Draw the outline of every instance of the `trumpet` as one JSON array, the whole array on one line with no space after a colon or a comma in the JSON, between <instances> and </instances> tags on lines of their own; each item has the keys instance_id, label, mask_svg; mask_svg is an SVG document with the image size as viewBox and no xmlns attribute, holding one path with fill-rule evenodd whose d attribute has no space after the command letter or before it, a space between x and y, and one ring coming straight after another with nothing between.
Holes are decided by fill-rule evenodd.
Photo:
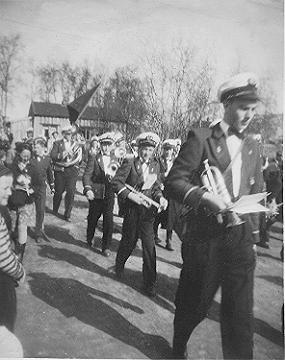
<instances>
[{"instance_id":1,"label":"trumpet","mask_svg":"<svg viewBox=\"0 0 285 360\"><path fill-rule=\"evenodd\" d=\"M123 147L116 147L111 153L111 159L109 164L107 168L105 173L108 179L111 181L115 175L118 169L121 165L123 161L127 154L127 152L125 148Z\"/></svg>"},{"instance_id":2,"label":"trumpet","mask_svg":"<svg viewBox=\"0 0 285 360\"><path fill-rule=\"evenodd\" d=\"M150 204L151 205L155 206L158 210L161 208L160 204L150 198L142 193L136 190L135 188L128 184L124 184L126 185L124 186L132 192L140 196L142 200L143 200Z\"/></svg>"},{"instance_id":3,"label":"trumpet","mask_svg":"<svg viewBox=\"0 0 285 360\"><path fill-rule=\"evenodd\" d=\"M228 191L222 174L218 168L214 166L209 166L208 159L204 161L205 170L201 173L201 179L202 183L207 190L212 193L222 198L227 207L233 206L232 200L231 202L231 197ZM227 210L229 216L229 220L227 224L227 228L228 227L236 226L244 223L234 211ZM217 217L220 223L224 222L223 221L222 214L218 214Z\"/></svg>"}]
</instances>

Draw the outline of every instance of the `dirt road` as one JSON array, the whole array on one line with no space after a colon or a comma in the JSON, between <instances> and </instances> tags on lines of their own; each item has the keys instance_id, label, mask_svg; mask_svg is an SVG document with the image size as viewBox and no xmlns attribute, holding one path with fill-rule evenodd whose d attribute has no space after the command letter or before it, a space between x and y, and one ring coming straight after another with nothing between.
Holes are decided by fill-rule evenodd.
<instances>
[{"instance_id":1,"label":"dirt road","mask_svg":"<svg viewBox=\"0 0 285 360\"><path fill-rule=\"evenodd\" d=\"M158 279L158 296L152 300L141 293L142 273L141 249L139 245L127 263L124 280L118 281L109 275L108 269L114 264L116 251L120 238L122 218L115 217L115 230L111 256L107 259L100 254L101 222L100 229L96 234L94 250L88 249L85 244L87 201L78 192L72 216L72 224L47 213L45 231L48 238L38 245L29 237L24 262L27 273L26 284L17 289L18 301L18 314L16 328L16 334L23 344L25 357L82 358L169 358L171 353L172 327L174 312L174 299L181 263L179 238L174 237L175 252L168 252L162 247L157 247ZM283 266L279 254L282 242L282 224L277 224L271 233L270 250L259 249L255 286L255 359L283 359L283 338L281 332L281 307L283 303ZM222 358L219 324L218 320L219 294L217 294L210 316L197 328L189 343L189 355L194 359ZM47 207L50 208L50 197ZM162 238L166 235L161 231Z\"/></svg>"}]
</instances>

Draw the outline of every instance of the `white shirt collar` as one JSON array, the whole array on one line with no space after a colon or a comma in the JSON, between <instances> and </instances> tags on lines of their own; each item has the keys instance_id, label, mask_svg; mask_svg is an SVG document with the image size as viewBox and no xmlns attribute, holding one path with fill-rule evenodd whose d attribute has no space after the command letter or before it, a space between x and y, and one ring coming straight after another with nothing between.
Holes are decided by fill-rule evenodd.
<instances>
[{"instance_id":1,"label":"white shirt collar","mask_svg":"<svg viewBox=\"0 0 285 360\"><path fill-rule=\"evenodd\" d=\"M220 126L223 131L224 132L227 137L228 135L228 131L229 127L230 127L228 123L226 123L223 119L220 123Z\"/></svg>"}]
</instances>

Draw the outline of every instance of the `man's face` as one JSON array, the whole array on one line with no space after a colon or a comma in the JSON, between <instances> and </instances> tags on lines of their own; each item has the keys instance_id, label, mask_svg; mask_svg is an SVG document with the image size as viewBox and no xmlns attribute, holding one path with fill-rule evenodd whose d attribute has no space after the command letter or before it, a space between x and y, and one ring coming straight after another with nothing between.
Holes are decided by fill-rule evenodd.
<instances>
[{"instance_id":1,"label":"man's face","mask_svg":"<svg viewBox=\"0 0 285 360\"><path fill-rule=\"evenodd\" d=\"M65 132L63 135L63 136L67 141L71 141L72 136L71 132Z\"/></svg>"},{"instance_id":2,"label":"man's face","mask_svg":"<svg viewBox=\"0 0 285 360\"><path fill-rule=\"evenodd\" d=\"M33 132L27 132L27 138L29 139L33 138Z\"/></svg>"},{"instance_id":3,"label":"man's face","mask_svg":"<svg viewBox=\"0 0 285 360\"><path fill-rule=\"evenodd\" d=\"M25 149L20 153L20 157L23 163L27 163L30 159L31 158L31 154L30 150L26 149Z\"/></svg>"},{"instance_id":4,"label":"man's face","mask_svg":"<svg viewBox=\"0 0 285 360\"><path fill-rule=\"evenodd\" d=\"M145 162L149 161L152 156L154 151L154 147L152 146L143 146L139 148L139 155Z\"/></svg>"},{"instance_id":5,"label":"man's face","mask_svg":"<svg viewBox=\"0 0 285 360\"><path fill-rule=\"evenodd\" d=\"M56 140L58 137L58 133L53 133L53 138Z\"/></svg>"},{"instance_id":6,"label":"man's face","mask_svg":"<svg viewBox=\"0 0 285 360\"><path fill-rule=\"evenodd\" d=\"M166 160L171 160L173 158L174 150L173 148L167 147L163 149L163 153Z\"/></svg>"},{"instance_id":7,"label":"man's face","mask_svg":"<svg viewBox=\"0 0 285 360\"><path fill-rule=\"evenodd\" d=\"M7 205L9 196L11 195L11 188L13 181L13 177L10 175L6 175L8 176L4 176L0 177L0 205L5 206Z\"/></svg>"},{"instance_id":8,"label":"man's face","mask_svg":"<svg viewBox=\"0 0 285 360\"><path fill-rule=\"evenodd\" d=\"M110 155L110 154L112 147L112 143L104 142L102 144L101 142L101 147L103 155Z\"/></svg>"},{"instance_id":9,"label":"man's face","mask_svg":"<svg viewBox=\"0 0 285 360\"><path fill-rule=\"evenodd\" d=\"M233 101L225 105L225 115L224 119L230 126L234 128L239 132L243 132L247 127L250 123L256 113L257 101L250 100L244 99L234 99Z\"/></svg>"},{"instance_id":10,"label":"man's face","mask_svg":"<svg viewBox=\"0 0 285 360\"><path fill-rule=\"evenodd\" d=\"M44 153L45 149L41 144L37 143L36 145L35 143L34 150L35 154L38 156L42 156Z\"/></svg>"}]
</instances>

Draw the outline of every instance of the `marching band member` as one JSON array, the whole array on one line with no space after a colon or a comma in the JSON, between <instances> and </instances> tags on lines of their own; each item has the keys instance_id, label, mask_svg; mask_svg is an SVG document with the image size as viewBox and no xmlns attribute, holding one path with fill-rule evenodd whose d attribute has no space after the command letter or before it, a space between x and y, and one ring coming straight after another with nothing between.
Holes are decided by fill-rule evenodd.
<instances>
[{"instance_id":1,"label":"marching band member","mask_svg":"<svg viewBox=\"0 0 285 360\"><path fill-rule=\"evenodd\" d=\"M138 157L125 159L112 181L113 188L120 198L126 200L125 205L125 212L122 230L122 236L116 258L116 264L113 270L118 278L122 275L124 268L126 262L136 245L139 237L142 241L143 261L143 270L144 292L151 297L155 296L156 274L156 256L154 238L153 224L156 211L151 205L151 201L155 200L163 210L167 207L167 200L162 196L160 177L160 167L158 162L153 157L153 153L160 140L157 134L146 132L137 137L138 153ZM148 198L140 196L140 193L135 193L128 188L129 185L138 190Z\"/></svg>"},{"instance_id":2,"label":"marching band member","mask_svg":"<svg viewBox=\"0 0 285 360\"><path fill-rule=\"evenodd\" d=\"M26 132L26 137L22 139L22 142L29 144L32 148L33 144L33 135L34 131L32 127L30 128L28 128Z\"/></svg>"},{"instance_id":3,"label":"marching band member","mask_svg":"<svg viewBox=\"0 0 285 360\"><path fill-rule=\"evenodd\" d=\"M103 227L102 250L102 254L107 257L111 255L110 248L113 231L113 217L114 197L114 193L110 182L110 178L108 172L111 160L110 154L114 143L113 132L108 132L103 134L99 138L101 152L96 155L89 155L88 161L84 172L83 179L84 192L89 202L89 211L87 221L88 221L87 228L87 245L92 248L92 242L99 217L103 214Z\"/></svg>"},{"instance_id":4,"label":"marching band member","mask_svg":"<svg viewBox=\"0 0 285 360\"><path fill-rule=\"evenodd\" d=\"M54 176L52 168L52 164L50 156L45 155L46 147L46 142L44 138L39 137L34 140L34 155L31 160L32 183L35 193L36 222L35 231L35 239L37 243L41 241L41 239L44 235L43 230L44 215L45 211L46 199L46 182L48 182L52 195L54 192Z\"/></svg>"},{"instance_id":5,"label":"marching band member","mask_svg":"<svg viewBox=\"0 0 285 360\"><path fill-rule=\"evenodd\" d=\"M223 354L225 359L253 359L253 295L254 273L256 258L255 250L259 237L258 214L245 214L239 225L227 227L222 218L214 215L226 209L226 199L207 191L202 186L201 176L205 160L220 171L231 200L235 201L243 195L259 193L262 189L261 158L256 140L246 136L244 132L252 120L259 100L257 89L257 80L254 74L244 73L233 77L219 87L218 97L224 108L224 116L222 121L211 128L194 129L189 132L187 141L183 145L165 182L167 194L192 209L182 244L183 265L175 302L176 307L174 323L173 358L187 358L187 341L196 327L206 316L219 286L222 288L221 312L221 330Z\"/></svg>"},{"instance_id":6,"label":"marching band member","mask_svg":"<svg viewBox=\"0 0 285 360\"><path fill-rule=\"evenodd\" d=\"M61 140L55 141L50 155L54 165L55 187L55 191L53 199L53 213L58 216L58 212L62 198L63 193L66 191L65 198L65 206L64 219L69 222L74 201L76 187L76 183L79 173L79 166L82 159L82 148L72 137L74 128L69 124L67 127L63 128L62 133L63 137Z\"/></svg>"},{"instance_id":7,"label":"marching band member","mask_svg":"<svg viewBox=\"0 0 285 360\"><path fill-rule=\"evenodd\" d=\"M89 155L97 155L99 151L99 140L98 136L94 135L95 136L92 136L90 140Z\"/></svg>"},{"instance_id":8,"label":"marching band member","mask_svg":"<svg viewBox=\"0 0 285 360\"><path fill-rule=\"evenodd\" d=\"M175 213L172 204L173 200L168 202L168 206L166 210L158 213L155 219L154 223L155 243L157 244L162 243L158 236L158 227L160 223L163 229L166 229L166 249L170 251L174 250L171 243L172 239L172 235ZM176 154L176 150L177 144L176 139L166 139L162 144L162 153L159 161L161 169L161 179L163 183L168 174L173 164Z\"/></svg>"}]
</instances>

